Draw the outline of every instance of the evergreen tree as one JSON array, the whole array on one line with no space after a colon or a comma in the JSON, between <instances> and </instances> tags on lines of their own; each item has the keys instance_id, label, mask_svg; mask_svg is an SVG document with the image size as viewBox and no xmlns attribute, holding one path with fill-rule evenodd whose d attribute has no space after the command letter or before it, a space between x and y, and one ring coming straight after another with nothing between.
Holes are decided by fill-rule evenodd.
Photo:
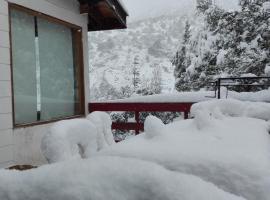
<instances>
[{"instance_id":1,"label":"evergreen tree","mask_svg":"<svg viewBox=\"0 0 270 200\"><path fill-rule=\"evenodd\" d=\"M135 56L132 69L131 74L132 72L132 78L133 92L135 93L139 85L140 81L140 72L138 67L139 63L139 57L137 56Z\"/></svg>"},{"instance_id":2,"label":"evergreen tree","mask_svg":"<svg viewBox=\"0 0 270 200\"><path fill-rule=\"evenodd\" d=\"M180 49L176 54L173 64L175 65L176 88L178 91L195 90L208 87L209 82L222 75L229 76L239 76L245 74L251 73L259 76L264 75L265 68L270 62L270 14L267 10L263 8L263 4L270 0L240 0L239 2L242 8L240 11L225 11L210 3L210 1L198 0L198 10L200 14L196 17L199 19L203 17L205 25L197 28L190 32L189 42L186 45L183 41ZM186 65L187 57L190 63Z\"/></svg>"},{"instance_id":3,"label":"evergreen tree","mask_svg":"<svg viewBox=\"0 0 270 200\"><path fill-rule=\"evenodd\" d=\"M206 13L204 12L209 9L213 4L213 1L211 0L197 0L197 10L202 13Z\"/></svg>"},{"instance_id":4,"label":"evergreen tree","mask_svg":"<svg viewBox=\"0 0 270 200\"><path fill-rule=\"evenodd\" d=\"M153 91L154 94L160 94L162 91L162 83L161 70L159 66L155 68L153 72L153 76L151 80L151 86L150 86L152 91Z\"/></svg>"},{"instance_id":5,"label":"evergreen tree","mask_svg":"<svg viewBox=\"0 0 270 200\"><path fill-rule=\"evenodd\" d=\"M176 55L173 60L173 65L175 66L174 75L176 79L176 83L175 83L177 90L182 84L182 83L181 79L186 71L186 68L190 65L190 61L188 56L187 53L187 47L190 41L191 32L190 27L191 29L190 23L187 21L186 20L185 30L181 47L179 51L177 51Z\"/></svg>"}]
</instances>

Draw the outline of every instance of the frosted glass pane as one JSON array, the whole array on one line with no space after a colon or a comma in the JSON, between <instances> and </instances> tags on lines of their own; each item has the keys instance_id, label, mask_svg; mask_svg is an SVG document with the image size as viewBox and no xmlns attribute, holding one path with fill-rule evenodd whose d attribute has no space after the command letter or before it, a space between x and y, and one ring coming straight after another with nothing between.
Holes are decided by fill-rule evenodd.
<instances>
[{"instance_id":1,"label":"frosted glass pane","mask_svg":"<svg viewBox=\"0 0 270 200\"><path fill-rule=\"evenodd\" d=\"M42 19L38 19L38 32L40 63L40 78L41 108L41 119L44 120L68 116L71 116L75 114L75 103L76 95L75 88L73 52L72 31L68 28L64 26L58 24L52 23Z\"/></svg>"},{"instance_id":2,"label":"frosted glass pane","mask_svg":"<svg viewBox=\"0 0 270 200\"><path fill-rule=\"evenodd\" d=\"M12 54L13 76L14 102L15 123L18 124L34 122L37 120L37 104L36 81L36 68L35 45L35 34L34 17L22 12L14 10L11 10L10 14L11 16L11 23L12 45Z\"/></svg>"}]
</instances>

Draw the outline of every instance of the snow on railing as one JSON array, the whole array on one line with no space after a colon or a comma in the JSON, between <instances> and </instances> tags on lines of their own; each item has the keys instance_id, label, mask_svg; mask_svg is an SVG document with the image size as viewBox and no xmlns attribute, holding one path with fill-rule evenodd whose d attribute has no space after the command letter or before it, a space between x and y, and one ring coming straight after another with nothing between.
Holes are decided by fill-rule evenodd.
<instances>
[{"instance_id":1,"label":"snow on railing","mask_svg":"<svg viewBox=\"0 0 270 200\"><path fill-rule=\"evenodd\" d=\"M249 92L254 91L251 89L258 88L262 88L265 90L266 90L270 87L269 80L270 82L270 77L258 77L254 75L254 77L252 74L248 76L237 77L233 77L221 78L217 79L214 83L216 89L215 96L217 96L218 99L221 99L221 88L223 87L227 88L227 91L229 91L229 88L232 87L239 87L237 88L243 90L241 91ZM228 92L226 95L226 99L228 96Z\"/></svg>"},{"instance_id":2,"label":"snow on railing","mask_svg":"<svg viewBox=\"0 0 270 200\"><path fill-rule=\"evenodd\" d=\"M96 111L113 112L121 112L119 111L134 112L135 114L135 122L122 123L118 122L113 122L112 127L112 129L117 130L135 130L137 136L137 134L141 133L139 132L144 130L144 123L140 122L140 113L143 112L179 112L184 113L184 118L187 119L189 115L191 107L194 103L193 102L177 103L160 103L146 102L148 103L139 102L135 103L131 102L120 102L122 103L116 102L108 102L103 103L89 103L89 112L91 113Z\"/></svg>"}]
</instances>

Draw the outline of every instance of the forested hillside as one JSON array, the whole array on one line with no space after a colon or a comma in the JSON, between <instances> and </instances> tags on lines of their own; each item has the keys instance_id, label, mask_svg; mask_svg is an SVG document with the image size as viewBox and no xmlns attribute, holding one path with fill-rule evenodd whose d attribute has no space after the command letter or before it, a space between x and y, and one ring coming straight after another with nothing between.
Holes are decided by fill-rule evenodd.
<instances>
[{"instance_id":1,"label":"forested hillside","mask_svg":"<svg viewBox=\"0 0 270 200\"><path fill-rule=\"evenodd\" d=\"M130 23L127 30L99 32L89 33L89 41L90 49L89 53L90 65L90 87L92 100L113 99L129 97L131 94L138 93L149 94L172 91L174 88L175 79L173 75L174 67L171 62L182 38L185 22L189 17L185 14L179 11L173 11L175 12L163 14L157 17L150 18Z\"/></svg>"},{"instance_id":2,"label":"forested hillside","mask_svg":"<svg viewBox=\"0 0 270 200\"><path fill-rule=\"evenodd\" d=\"M175 68L174 74L176 79L175 87L179 91L183 91L198 90L209 86L209 82L218 77L243 76L260 76L269 73L270 57L270 2L266 0L239 0L241 10L233 11L226 11L214 4L212 0L197 0L197 4L196 23L191 23L189 19L186 22L183 39L173 61Z\"/></svg>"}]
</instances>

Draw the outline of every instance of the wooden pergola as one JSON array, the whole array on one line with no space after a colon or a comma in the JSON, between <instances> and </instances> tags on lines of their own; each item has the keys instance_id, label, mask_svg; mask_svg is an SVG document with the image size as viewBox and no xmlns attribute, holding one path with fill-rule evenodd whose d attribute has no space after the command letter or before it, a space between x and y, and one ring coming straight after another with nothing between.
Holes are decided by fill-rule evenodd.
<instances>
[{"instance_id":1,"label":"wooden pergola","mask_svg":"<svg viewBox=\"0 0 270 200\"><path fill-rule=\"evenodd\" d=\"M78 0L80 3L80 10L81 14L88 14L89 19L88 28L89 31L109 30L116 29L123 29L127 28L126 17L127 19L128 13L119 0Z\"/></svg>"}]
</instances>

